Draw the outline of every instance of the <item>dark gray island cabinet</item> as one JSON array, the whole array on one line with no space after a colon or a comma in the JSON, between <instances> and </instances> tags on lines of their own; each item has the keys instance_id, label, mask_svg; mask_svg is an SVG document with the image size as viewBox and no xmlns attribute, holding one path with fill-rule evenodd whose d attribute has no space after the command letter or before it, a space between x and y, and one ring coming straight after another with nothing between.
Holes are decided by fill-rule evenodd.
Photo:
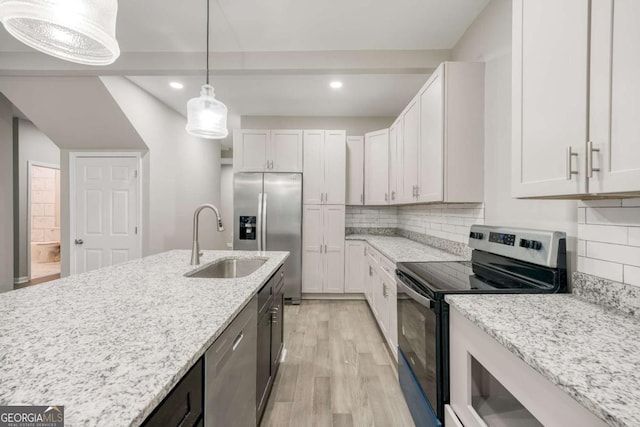
<instances>
[{"instance_id":1,"label":"dark gray island cabinet","mask_svg":"<svg viewBox=\"0 0 640 427\"><path fill-rule=\"evenodd\" d=\"M146 427L191 427L195 426L218 427L227 426L252 427L257 425L264 411L277 371L283 347L284 268L280 267L243 309L162 402L145 421L142 425Z\"/></svg>"}]
</instances>

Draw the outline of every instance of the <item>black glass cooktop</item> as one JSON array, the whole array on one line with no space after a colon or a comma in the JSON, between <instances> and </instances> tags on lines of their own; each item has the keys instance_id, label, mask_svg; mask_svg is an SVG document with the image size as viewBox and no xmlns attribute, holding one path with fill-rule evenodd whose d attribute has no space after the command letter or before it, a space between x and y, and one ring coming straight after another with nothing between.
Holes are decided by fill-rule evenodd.
<instances>
[{"instance_id":1,"label":"black glass cooktop","mask_svg":"<svg viewBox=\"0 0 640 427\"><path fill-rule=\"evenodd\" d=\"M542 293L559 292L556 284L559 280L557 276L557 271L519 263L505 262L503 258L494 258L482 262L460 261L421 262L405 262L397 264L397 274L405 283L409 282L413 287L434 298L441 298L446 294L483 293Z\"/></svg>"}]
</instances>

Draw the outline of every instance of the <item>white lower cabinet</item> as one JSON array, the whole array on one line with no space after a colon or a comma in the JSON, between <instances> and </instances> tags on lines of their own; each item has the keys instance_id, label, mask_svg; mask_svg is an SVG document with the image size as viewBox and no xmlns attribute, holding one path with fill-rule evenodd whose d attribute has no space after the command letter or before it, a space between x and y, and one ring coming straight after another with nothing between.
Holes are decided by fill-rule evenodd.
<instances>
[{"instance_id":1,"label":"white lower cabinet","mask_svg":"<svg viewBox=\"0 0 640 427\"><path fill-rule=\"evenodd\" d=\"M302 293L344 293L345 231L345 205L305 205L303 219L303 264Z\"/></svg>"},{"instance_id":2,"label":"white lower cabinet","mask_svg":"<svg viewBox=\"0 0 640 427\"><path fill-rule=\"evenodd\" d=\"M364 293L365 269L366 260L365 257L365 243L361 241L345 241L345 293Z\"/></svg>"},{"instance_id":3,"label":"white lower cabinet","mask_svg":"<svg viewBox=\"0 0 640 427\"><path fill-rule=\"evenodd\" d=\"M364 292L366 299L390 349L397 361L397 303L396 298L397 292L395 278L395 264L382 255L365 243L365 255Z\"/></svg>"},{"instance_id":4,"label":"white lower cabinet","mask_svg":"<svg viewBox=\"0 0 640 427\"><path fill-rule=\"evenodd\" d=\"M562 427L567 426L602 427L606 424L568 395L464 317L456 310L451 308L450 315L450 408L453 413L449 417L457 416L459 423L444 421L447 427L461 425L468 427L480 427L504 425Z\"/></svg>"}]
</instances>

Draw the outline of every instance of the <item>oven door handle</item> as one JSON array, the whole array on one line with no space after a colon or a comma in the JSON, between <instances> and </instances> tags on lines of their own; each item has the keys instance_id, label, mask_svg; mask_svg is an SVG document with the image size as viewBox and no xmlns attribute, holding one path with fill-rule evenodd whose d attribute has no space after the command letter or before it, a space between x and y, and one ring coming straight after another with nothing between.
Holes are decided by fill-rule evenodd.
<instances>
[{"instance_id":1,"label":"oven door handle","mask_svg":"<svg viewBox=\"0 0 640 427\"><path fill-rule=\"evenodd\" d=\"M424 296L419 294L419 293L412 289L403 282L401 276L399 276L400 280L396 282L401 289L401 291L409 295L412 299L416 301L422 305L430 309L433 309L435 305L435 301L430 298Z\"/></svg>"}]
</instances>

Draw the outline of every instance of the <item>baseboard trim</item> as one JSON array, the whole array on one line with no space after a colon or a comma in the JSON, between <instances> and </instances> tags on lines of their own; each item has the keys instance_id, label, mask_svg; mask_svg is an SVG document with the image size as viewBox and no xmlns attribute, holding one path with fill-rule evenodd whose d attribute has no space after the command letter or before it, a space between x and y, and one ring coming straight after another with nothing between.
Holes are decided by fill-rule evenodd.
<instances>
[{"instance_id":1,"label":"baseboard trim","mask_svg":"<svg viewBox=\"0 0 640 427\"><path fill-rule=\"evenodd\" d=\"M339 294L312 293L303 293L301 299L304 300L365 300L364 294L357 293Z\"/></svg>"},{"instance_id":2,"label":"baseboard trim","mask_svg":"<svg viewBox=\"0 0 640 427\"><path fill-rule=\"evenodd\" d=\"M29 282L29 280L30 280L28 276L26 276L22 277L14 278L14 285L21 285Z\"/></svg>"}]
</instances>

